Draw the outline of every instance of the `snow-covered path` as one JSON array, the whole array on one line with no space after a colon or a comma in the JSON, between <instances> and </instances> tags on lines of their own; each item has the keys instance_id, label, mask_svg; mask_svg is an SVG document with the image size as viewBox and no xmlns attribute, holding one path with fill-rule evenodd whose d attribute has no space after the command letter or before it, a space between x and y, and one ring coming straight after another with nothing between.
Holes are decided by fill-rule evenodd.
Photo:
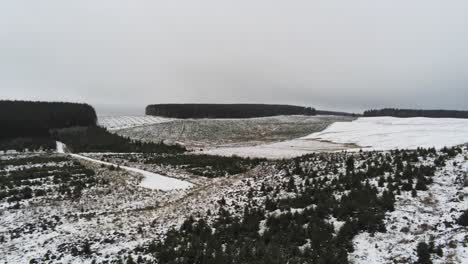
<instances>
[{"instance_id":1,"label":"snow-covered path","mask_svg":"<svg viewBox=\"0 0 468 264\"><path fill-rule=\"evenodd\" d=\"M187 189L193 187L193 184L188 182L169 177L154 173L139 169L126 166L120 166L120 168L128 171L142 174L145 177L139 185L145 188L167 191L179 189ZM57 153L65 153L75 158L109 166L117 166L117 165L99 160L94 159L84 156L78 154L70 153L66 152L66 146L61 142L57 142Z\"/></svg>"}]
</instances>

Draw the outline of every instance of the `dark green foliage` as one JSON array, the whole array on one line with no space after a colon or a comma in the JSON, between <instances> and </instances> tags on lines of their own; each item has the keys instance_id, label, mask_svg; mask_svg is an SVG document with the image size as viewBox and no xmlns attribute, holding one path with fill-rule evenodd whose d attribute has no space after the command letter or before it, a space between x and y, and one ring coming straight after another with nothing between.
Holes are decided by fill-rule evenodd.
<instances>
[{"instance_id":1,"label":"dark green foliage","mask_svg":"<svg viewBox=\"0 0 468 264\"><path fill-rule=\"evenodd\" d=\"M350 156L346 161L346 171L349 173L354 171L355 167L354 162L355 162L353 156Z\"/></svg>"},{"instance_id":2,"label":"dark green foliage","mask_svg":"<svg viewBox=\"0 0 468 264\"><path fill-rule=\"evenodd\" d=\"M61 156L46 156L36 155L38 156L33 156L24 158L10 159L4 160L0 160L0 168L4 166L10 165L14 166L25 165L29 165L45 163L54 162L56 163L61 162L69 161L69 159L65 157Z\"/></svg>"},{"instance_id":3,"label":"dark green foliage","mask_svg":"<svg viewBox=\"0 0 468 264\"><path fill-rule=\"evenodd\" d=\"M35 157L1 161L3 162L16 165L44 163L51 162L60 162L69 161L62 166L46 165L18 170L14 170L0 173L0 200L6 199L6 201L12 203L37 197L47 196L50 193L57 193L68 199L75 199L81 197L81 192L85 187L89 187L98 184L108 184L100 180L96 179L94 171L86 168L79 163L71 163L66 157L58 157L39 156ZM40 187L46 185L48 187Z\"/></svg>"},{"instance_id":4,"label":"dark green foliage","mask_svg":"<svg viewBox=\"0 0 468 264\"><path fill-rule=\"evenodd\" d=\"M216 177L222 177L228 175L233 175L245 172L257 165L266 159L259 159L243 158L234 156L230 157L226 157L210 155L205 155L185 154L183 155L156 155L146 158L144 162L147 164L155 164L179 166L194 174L211 178Z\"/></svg>"},{"instance_id":5,"label":"dark green foliage","mask_svg":"<svg viewBox=\"0 0 468 264\"><path fill-rule=\"evenodd\" d=\"M47 138L49 134L49 129L77 126L92 126L96 125L97 119L95 111L90 105L85 104L50 102L11 101L0 101L0 121L2 128L0 131L0 139L23 137L32 137Z\"/></svg>"},{"instance_id":6,"label":"dark green foliage","mask_svg":"<svg viewBox=\"0 0 468 264\"><path fill-rule=\"evenodd\" d=\"M149 115L161 116L177 118L245 118L260 117L280 115L315 115L315 108L287 105L277 105L255 104L157 104L155 105L150 105L146 107L146 114Z\"/></svg>"},{"instance_id":7,"label":"dark green foliage","mask_svg":"<svg viewBox=\"0 0 468 264\"><path fill-rule=\"evenodd\" d=\"M457 221L458 224L462 226L468 226L468 210L465 210L462 215L461 215Z\"/></svg>"},{"instance_id":8,"label":"dark green foliage","mask_svg":"<svg viewBox=\"0 0 468 264\"><path fill-rule=\"evenodd\" d=\"M53 131L53 136L58 140L66 144L69 149L73 152L124 152L126 153L131 152L154 153L181 153L185 151L184 147L177 145L167 145L163 143L147 143L136 141L108 132L105 128L93 126L89 127L77 127L57 130Z\"/></svg>"},{"instance_id":9,"label":"dark green foliage","mask_svg":"<svg viewBox=\"0 0 468 264\"><path fill-rule=\"evenodd\" d=\"M54 150L56 147L56 142L52 139L47 137L43 138L18 137L14 138L0 139L0 151L6 151L10 150L23 151L27 149L30 151L42 149L43 150Z\"/></svg>"},{"instance_id":10,"label":"dark green foliage","mask_svg":"<svg viewBox=\"0 0 468 264\"><path fill-rule=\"evenodd\" d=\"M417 246L417 250L416 248L418 258L417 263L420 264L432 264L432 262L430 258L430 248L428 244L424 242L420 242Z\"/></svg>"},{"instance_id":11,"label":"dark green foliage","mask_svg":"<svg viewBox=\"0 0 468 264\"><path fill-rule=\"evenodd\" d=\"M444 110L427 110L407 109L385 108L386 109L374 110L369 110L364 112L364 116L368 117L379 116L384 116L405 117L422 117L445 118L468 118L468 111Z\"/></svg>"}]
</instances>

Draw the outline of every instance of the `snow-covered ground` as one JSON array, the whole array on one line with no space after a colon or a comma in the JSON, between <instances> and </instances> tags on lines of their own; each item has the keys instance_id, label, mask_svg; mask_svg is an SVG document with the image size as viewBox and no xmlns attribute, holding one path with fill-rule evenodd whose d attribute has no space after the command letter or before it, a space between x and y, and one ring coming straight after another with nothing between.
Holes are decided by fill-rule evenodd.
<instances>
[{"instance_id":1,"label":"snow-covered ground","mask_svg":"<svg viewBox=\"0 0 468 264\"><path fill-rule=\"evenodd\" d=\"M377 150L387 150L397 148L405 148L432 147L441 148L445 146L452 146L468 142L468 119L440 118L421 118L423 117L411 118L381 117L366 117L350 122L336 122L323 131L314 133L305 137L305 139L328 141L338 143L346 143L359 145L360 147Z\"/></svg>"},{"instance_id":2,"label":"snow-covered ground","mask_svg":"<svg viewBox=\"0 0 468 264\"><path fill-rule=\"evenodd\" d=\"M434 183L430 185L428 191L418 191L418 197L412 197L408 191L397 197L394 212L387 213L385 221L387 232L372 235L366 232L360 234L353 239L355 250L349 257L352 263L372 264L377 263L415 263L417 258L415 249L420 241L428 243L432 238L436 247L440 246L445 249L442 256L431 255L433 263L468 263L468 249L465 244L468 236L468 229L452 223L460 217L461 213L468 208L468 187L464 185L463 177L468 171L468 160L466 155L461 154L447 163L446 167L436 173L433 179Z\"/></svg>"},{"instance_id":3,"label":"snow-covered ground","mask_svg":"<svg viewBox=\"0 0 468 264\"><path fill-rule=\"evenodd\" d=\"M151 125L147 125L124 129L113 130L119 135L146 142L158 142L163 141L170 144L175 143L181 144L187 147L195 149L217 147L229 147L252 146L263 144L267 144L300 138L315 132L322 131L331 124L338 121L351 121L356 119L352 117L330 116L280 116L240 119L177 119L172 122L165 122Z\"/></svg>"},{"instance_id":4,"label":"snow-covered ground","mask_svg":"<svg viewBox=\"0 0 468 264\"><path fill-rule=\"evenodd\" d=\"M104 116L99 118L99 125L104 127L110 130L115 130L129 128L142 126L151 125L173 121L175 119L161 117L151 116Z\"/></svg>"},{"instance_id":5,"label":"snow-covered ground","mask_svg":"<svg viewBox=\"0 0 468 264\"><path fill-rule=\"evenodd\" d=\"M406 118L384 117L360 118L351 122L335 122L323 131L314 133L301 138L275 143L263 144L255 146L228 147L208 148L198 153L227 156L236 155L244 157L285 158L291 158L314 152L346 150L344 149L387 150L401 148L413 149L420 147L430 147L441 148L463 144L468 142L468 119L438 118Z\"/></svg>"},{"instance_id":6,"label":"snow-covered ground","mask_svg":"<svg viewBox=\"0 0 468 264\"><path fill-rule=\"evenodd\" d=\"M141 182L140 186L151 189L155 189L165 191L180 189L187 189L193 187L193 184L188 182L154 173L139 169L126 166L118 166L124 170L141 174L145 177ZM78 154L68 153L71 157L109 166L113 166L117 167L117 165L99 160L91 158ZM57 153L66 153L66 147L62 142L57 142Z\"/></svg>"}]
</instances>

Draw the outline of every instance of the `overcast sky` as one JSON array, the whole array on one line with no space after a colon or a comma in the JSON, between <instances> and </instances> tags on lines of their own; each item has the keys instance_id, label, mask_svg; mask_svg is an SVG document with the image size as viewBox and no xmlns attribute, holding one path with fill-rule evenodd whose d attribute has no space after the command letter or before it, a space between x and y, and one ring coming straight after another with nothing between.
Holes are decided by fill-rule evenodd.
<instances>
[{"instance_id":1,"label":"overcast sky","mask_svg":"<svg viewBox=\"0 0 468 264\"><path fill-rule=\"evenodd\" d=\"M109 105L142 106L151 103L209 102L214 103L281 103L307 105L322 108L356 111L373 107L394 107L468 109L468 0L402 0L382 1L378 0L346 1L322 0L311 1L239 0L234 1L212 0L126 0L84 0L74 1L52 0L0 1L0 98L10 99L58 100L88 102L94 105Z\"/></svg>"}]
</instances>

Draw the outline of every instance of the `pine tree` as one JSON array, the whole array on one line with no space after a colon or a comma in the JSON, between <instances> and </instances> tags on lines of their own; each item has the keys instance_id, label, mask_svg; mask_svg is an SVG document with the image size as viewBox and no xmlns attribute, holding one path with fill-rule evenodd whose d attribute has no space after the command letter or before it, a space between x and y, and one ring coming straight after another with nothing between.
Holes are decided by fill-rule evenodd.
<instances>
[{"instance_id":1,"label":"pine tree","mask_svg":"<svg viewBox=\"0 0 468 264\"><path fill-rule=\"evenodd\" d=\"M420 242L417 246L417 254L418 258L417 263L420 264L432 264L432 262L430 258L430 252L428 244L424 242Z\"/></svg>"}]
</instances>

